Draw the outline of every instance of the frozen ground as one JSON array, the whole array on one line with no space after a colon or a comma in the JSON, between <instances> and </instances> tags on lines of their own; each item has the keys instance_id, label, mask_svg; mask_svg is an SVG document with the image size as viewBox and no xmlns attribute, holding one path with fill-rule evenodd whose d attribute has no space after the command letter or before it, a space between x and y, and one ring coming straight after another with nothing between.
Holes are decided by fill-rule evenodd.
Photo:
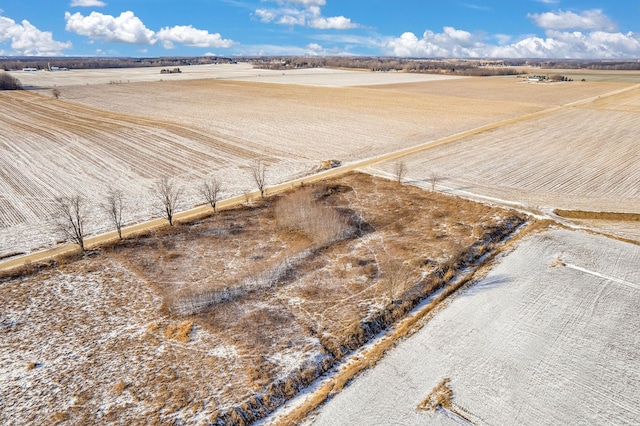
<instances>
[{"instance_id":1,"label":"frozen ground","mask_svg":"<svg viewBox=\"0 0 640 426\"><path fill-rule=\"evenodd\" d=\"M526 239L486 277L455 299L414 336L398 345L380 364L365 373L323 407L312 423L316 425L352 424L385 425L459 424L462 420L441 410L433 413L418 411L417 406L443 378L450 377L454 407L478 425L560 425L587 424L636 425L640 416L640 344L638 307L640 303L640 247L605 238L572 231L552 231Z\"/></svg>"},{"instance_id":2,"label":"frozen ground","mask_svg":"<svg viewBox=\"0 0 640 426\"><path fill-rule=\"evenodd\" d=\"M412 83L437 80L458 79L464 77L458 77L423 74L393 73L376 73L365 71L356 71L320 68L279 71L275 70L255 69L248 63L231 64L197 65L192 66L180 67L182 73L176 74L160 74L161 69L168 67L121 68L107 69L74 70L51 72L42 71L34 72L15 71L11 72L26 88L38 88L87 84L131 83L136 82L171 81L205 79L220 79L304 85L345 87L349 86Z\"/></svg>"}]
</instances>

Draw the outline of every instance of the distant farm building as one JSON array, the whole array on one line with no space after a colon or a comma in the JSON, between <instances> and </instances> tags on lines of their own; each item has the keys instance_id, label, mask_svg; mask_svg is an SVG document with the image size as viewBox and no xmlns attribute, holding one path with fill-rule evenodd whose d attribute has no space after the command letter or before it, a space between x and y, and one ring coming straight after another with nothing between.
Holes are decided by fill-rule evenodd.
<instances>
[{"instance_id":1,"label":"distant farm building","mask_svg":"<svg viewBox=\"0 0 640 426\"><path fill-rule=\"evenodd\" d=\"M181 68L174 68L172 69L161 69L160 73L163 74L168 74L181 73L183 72L179 69Z\"/></svg>"}]
</instances>

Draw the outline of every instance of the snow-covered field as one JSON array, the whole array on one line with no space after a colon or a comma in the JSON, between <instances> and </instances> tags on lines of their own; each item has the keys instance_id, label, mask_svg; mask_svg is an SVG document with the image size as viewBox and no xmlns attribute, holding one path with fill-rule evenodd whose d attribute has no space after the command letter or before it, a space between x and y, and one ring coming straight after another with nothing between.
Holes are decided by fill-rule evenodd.
<instances>
[{"instance_id":1,"label":"snow-covered field","mask_svg":"<svg viewBox=\"0 0 640 426\"><path fill-rule=\"evenodd\" d=\"M442 409L431 413L418 410L417 406L443 378L451 378L453 408L476 425L568 425L587 424L636 425L640 416L640 318L638 311L640 300L640 246L575 231L555 230L532 236L521 242L514 252L504 257L486 277L459 295L433 318L416 334L396 347L374 368L366 372L326 404L311 423L315 425L380 425L469 424Z\"/></svg>"},{"instance_id":2,"label":"snow-covered field","mask_svg":"<svg viewBox=\"0 0 640 426\"><path fill-rule=\"evenodd\" d=\"M90 207L87 230L92 234L106 230L108 225L99 208L109 186L123 187L127 200L126 222L137 222L157 215L149 188L162 176L175 177L185 188L181 210L203 202L196 189L204 177L217 176L223 181L226 197L255 189L247 169L256 156L268 163L267 184L272 185L308 173L324 160L335 159L348 163L443 137L472 128L611 90L609 85L562 86L552 91L506 79L460 79L388 86L354 87L321 87L208 79L202 80L60 86L61 99L55 101L48 92L4 92L0 94L0 208L0 255L33 251L53 245L59 239L46 220L56 196L80 194L87 197ZM375 76L382 81L397 84L400 74L386 73ZM318 82L340 80L326 70L314 76ZM350 72L346 76L357 77L368 73Z\"/></svg>"},{"instance_id":3,"label":"snow-covered field","mask_svg":"<svg viewBox=\"0 0 640 426\"><path fill-rule=\"evenodd\" d=\"M562 110L541 117L512 124L418 153L404 158L407 168L407 179L416 184L429 187L432 172L438 176L437 189L458 195L513 205L521 205L529 210L548 213L557 208L592 211L640 212L640 145L636 137L640 129L640 87L626 92ZM627 238L640 240L640 222L631 222L622 227L614 222L592 222L587 225ZM366 170L375 173L392 173L394 163L373 165Z\"/></svg>"},{"instance_id":4,"label":"snow-covered field","mask_svg":"<svg viewBox=\"0 0 640 426\"><path fill-rule=\"evenodd\" d=\"M458 79L462 77L424 74L394 73L377 73L373 72L318 68L281 71L276 70L254 69L250 63L198 65L180 67L182 73L170 74L161 74L162 67L124 68L76 70L50 72L42 71L35 72L15 71L11 72L26 88L47 88L91 84L118 84L138 82L177 81L204 79L218 79L289 84L299 84L317 86L332 86L339 87L424 82L429 81Z\"/></svg>"}]
</instances>

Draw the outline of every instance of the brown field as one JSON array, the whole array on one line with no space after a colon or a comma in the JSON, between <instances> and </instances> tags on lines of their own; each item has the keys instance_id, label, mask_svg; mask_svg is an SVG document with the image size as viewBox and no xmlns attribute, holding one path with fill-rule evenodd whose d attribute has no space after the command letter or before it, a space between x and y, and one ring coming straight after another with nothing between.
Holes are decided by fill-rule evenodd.
<instances>
[{"instance_id":1,"label":"brown field","mask_svg":"<svg viewBox=\"0 0 640 426\"><path fill-rule=\"evenodd\" d=\"M387 77L389 82L397 81L393 74L376 75L376 85L365 87L325 87L262 83L222 79L211 79L60 86L61 100L51 99L50 91L10 93L0 93L0 111L4 118L0 126L0 255L35 251L59 241L46 220L55 196L80 193L95 207L101 200L110 185L125 188L128 201L127 223L139 222L157 214L148 188L161 176L173 176L185 186L182 209L201 203L195 187L206 176L219 176L225 186L225 196L238 195L254 187L246 171L253 158L262 157L269 166L267 182L271 185L307 174L325 160L334 158L348 163L438 139L502 120L509 119L610 92L625 87L625 83L583 83L536 85L523 83L514 78L469 78L402 84L380 85ZM92 234L108 230L98 208L90 212L88 228ZM323 74L316 78L331 79Z\"/></svg>"},{"instance_id":2,"label":"brown field","mask_svg":"<svg viewBox=\"0 0 640 426\"><path fill-rule=\"evenodd\" d=\"M35 273L0 280L0 337L0 422L12 424L66 422L70 424L130 424L232 422L237 424L259 418L293 395L340 359L406 312L484 252L491 250L525 220L524 215L356 173L269 199L252 206L228 210L198 222L161 230L92 252L81 259L64 262ZM307 192L322 211L334 211L352 231L336 240L318 239L322 232L292 226L287 214L305 206L298 194ZM190 295L205 295L222 290L245 289L224 300L213 301L191 315L180 315L175 308ZM330 221L325 214L319 216L323 230ZM291 261L280 275L271 273Z\"/></svg>"}]
</instances>

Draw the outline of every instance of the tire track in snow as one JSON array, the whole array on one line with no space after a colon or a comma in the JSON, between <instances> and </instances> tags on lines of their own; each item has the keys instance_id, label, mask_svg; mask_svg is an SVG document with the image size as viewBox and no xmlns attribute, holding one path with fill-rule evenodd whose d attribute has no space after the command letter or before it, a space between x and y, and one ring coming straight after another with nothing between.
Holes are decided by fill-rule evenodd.
<instances>
[{"instance_id":1,"label":"tire track in snow","mask_svg":"<svg viewBox=\"0 0 640 426\"><path fill-rule=\"evenodd\" d=\"M604 274L594 271L572 264L568 263L564 263L563 265L568 268L576 270L584 273L611 281L633 288L640 291L640 285L635 283L630 282L619 278Z\"/></svg>"}]
</instances>

